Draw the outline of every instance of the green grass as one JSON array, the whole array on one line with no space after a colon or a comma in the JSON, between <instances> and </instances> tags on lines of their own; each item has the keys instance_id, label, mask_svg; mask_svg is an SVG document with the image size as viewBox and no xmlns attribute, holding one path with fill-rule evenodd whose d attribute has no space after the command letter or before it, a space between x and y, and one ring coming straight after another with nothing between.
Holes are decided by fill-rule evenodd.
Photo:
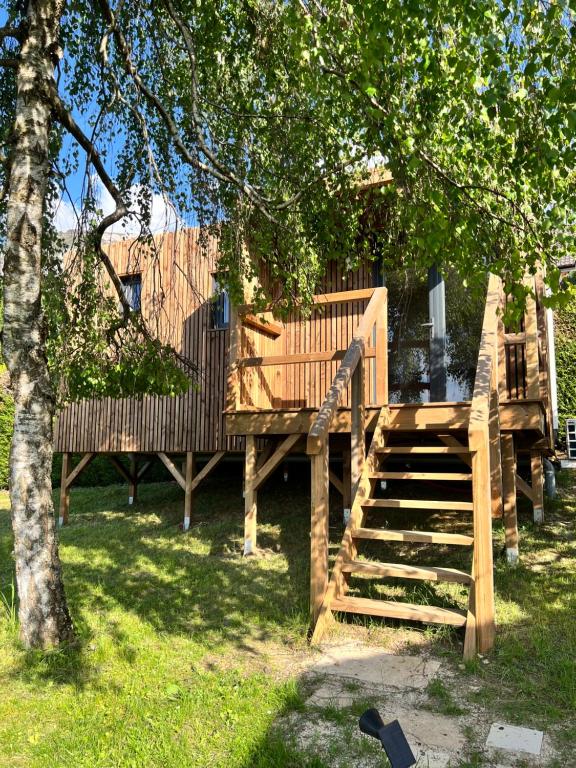
<instances>
[{"instance_id":1,"label":"green grass","mask_svg":"<svg viewBox=\"0 0 576 768\"><path fill-rule=\"evenodd\" d=\"M140 504L128 509L125 488L75 489L72 495L71 525L61 532L61 550L68 596L79 636L77 646L53 653L26 653L18 647L11 598L12 580L11 543L7 494L0 492L0 586L5 599L0 606L0 766L103 768L193 766L229 767L276 766L321 768L319 761L299 756L270 732L271 724L283 713L303 706L295 679L266 673L264 664L241 649L264 643L304 643L307 616L307 514L297 514L299 501L308 512L307 499L279 486L281 508L291 511L262 526L261 544L271 550L264 559L240 559L242 505L239 476L222 483L223 477L207 484L198 498L195 527L185 536L178 529L182 511L181 493L171 484L142 487ZM265 522L269 513L265 500L260 514Z\"/></svg>"},{"instance_id":2,"label":"green grass","mask_svg":"<svg viewBox=\"0 0 576 768\"><path fill-rule=\"evenodd\" d=\"M288 734L274 726L282 715L305 709L297 666L284 670L270 662L275 653L290 660L292 652L305 652L308 592L309 521L308 477L291 471L290 484L272 481L259 498L260 544L266 556L246 560L241 557L243 507L239 467L226 467L204 484L196 500L193 528L185 535L179 531L183 505L182 493L173 483L142 486L140 503L128 508L126 488L73 489L70 524L60 535L67 592L78 633L76 646L53 653L26 653L17 643L8 496L0 491L0 766L35 768L189 768L325 768L330 762L296 748L296 734ZM498 627L495 651L459 672L461 648L452 633L386 628L374 621L373 643L400 631L420 638L429 652L440 655L454 669L450 682L434 681L427 692L432 709L455 715L478 704L491 718L544 729L569 751L576 740L573 715L576 704L576 476L565 474L559 501L548 505L546 525L533 527L526 509L521 513L521 566L512 570L502 558L495 557ZM339 500L336 496L331 531L334 552L341 529ZM328 709L323 718L340 727L344 714ZM495 526L495 554L504 545L501 527ZM357 713L349 711L349 727L356 730ZM363 757L350 755L351 765Z\"/></svg>"}]
</instances>

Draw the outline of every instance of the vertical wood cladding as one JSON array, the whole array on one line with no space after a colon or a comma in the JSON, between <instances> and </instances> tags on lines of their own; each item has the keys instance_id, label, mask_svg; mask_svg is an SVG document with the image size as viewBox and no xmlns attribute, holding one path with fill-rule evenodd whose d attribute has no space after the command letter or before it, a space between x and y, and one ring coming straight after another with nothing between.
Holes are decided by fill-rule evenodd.
<instances>
[{"instance_id":1,"label":"vertical wood cladding","mask_svg":"<svg viewBox=\"0 0 576 768\"><path fill-rule=\"evenodd\" d=\"M198 366L198 380L185 395L174 397L146 396L139 399L135 398L88 400L69 405L59 414L55 426L55 451L90 452L157 452L237 450L242 446L240 438L226 438L224 432L224 418L229 330L211 330L212 275L216 266L217 245L214 239L209 240L205 247L201 247L199 229L188 229L174 233L166 233L156 239L156 255L148 249L137 248L131 240L111 243L107 250L119 275L141 274L142 286L141 298L142 312L152 330L163 342L173 345Z\"/></svg>"}]
</instances>

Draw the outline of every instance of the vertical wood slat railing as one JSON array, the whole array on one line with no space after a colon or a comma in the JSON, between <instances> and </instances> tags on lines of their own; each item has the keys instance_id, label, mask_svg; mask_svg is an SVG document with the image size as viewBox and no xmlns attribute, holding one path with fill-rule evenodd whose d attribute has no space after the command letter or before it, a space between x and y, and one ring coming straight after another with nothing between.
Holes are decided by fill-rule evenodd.
<instances>
[{"instance_id":1,"label":"vertical wood slat railing","mask_svg":"<svg viewBox=\"0 0 576 768\"><path fill-rule=\"evenodd\" d=\"M542 333L541 320L537 307L538 293L538 277L527 275L523 281L525 285L531 292L526 301L526 307L521 331L516 333L503 333L505 356L503 361L505 368L500 372L502 385L499 392L509 400L526 399L536 400L540 398L540 381L541 367L539 363L539 332Z\"/></svg>"},{"instance_id":2,"label":"vertical wood slat railing","mask_svg":"<svg viewBox=\"0 0 576 768\"><path fill-rule=\"evenodd\" d=\"M474 529L474 550L473 554L474 592L473 600L478 651L484 652L493 646L495 627L492 542L492 515L494 503L493 486L498 483L500 461L498 411L499 406L498 347L499 308L501 303L501 280L491 273L489 280L468 430L469 449L472 455L472 478Z\"/></svg>"},{"instance_id":3,"label":"vertical wood slat railing","mask_svg":"<svg viewBox=\"0 0 576 768\"><path fill-rule=\"evenodd\" d=\"M351 385L351 466L352 504L357 490L364 464L366 451L365 428L365 351L376 326L376 387L379 397L387 398L387 288L376 288L361 320L308 434L306 451L311 458L311 587L310 606L313 623L317 619L328 584L328 544L329 434L346 390ZM383 406L387 404L384 400L377 405Z\"/></svg>"},{"instance_id":4,"label":"vertical wood slat railing","mask_svg":"<svg viewBox=\"0 0 576 768\"><path fill-rule=\"evenodd\" d=\"M274 322L270 306L264 310L263 315L269 315L264 322L253 316L251 304L232 308L230 322L230 352L227 407L229 412L243 409L258 410L261 398L270 402L269 407L282 410L284 406L283 390L286 378L290 379L294 368L309 371L298 374L304 380L301 384L305 390L307 377L313 377L314 384L311 403L308 393L301 393L300 407L314 407L315 394L323 376L316 376L318 365L328 365L344 360L349 338L345 326L331 334L331 316L317 317L318 310L335 305L354 305L371 300L376 288L363 288L314 296L312 304L313 316L304 320L301 336L308 351L295 352L290 350L291 344L287 328ZM385 346L381 327L376 326L375 345L365 347L365 358L376 359L374 365L379 366L378 355ZM376 388L369 386L371 400L377 401L386 395L379 379ZM247 357L243 340L246 327L253 334ZM319 342L327 348L310 351L309 346L313 342L312 347ZM325 389L320 392L323 398ZM351 316L359 310L354 309Z\"/></svg>"}]
</instances>

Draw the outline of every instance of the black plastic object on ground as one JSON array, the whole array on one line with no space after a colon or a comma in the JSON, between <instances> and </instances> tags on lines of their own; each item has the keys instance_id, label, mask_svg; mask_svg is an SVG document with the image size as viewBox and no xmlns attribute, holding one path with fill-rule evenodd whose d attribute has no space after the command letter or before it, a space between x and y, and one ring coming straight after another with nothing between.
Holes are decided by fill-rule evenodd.
<instances>
[{"instance_id":1,"label":"black plastic object on ground","mask_svg":"<svg viewBox=\"0 0 576 768\"><path fill-rule=\"evenodd\" d=\"M371 708L364 712L360 718L359 723L360 730L364 733L375 738L379 739L385 751L392 768L409 768L415 764L416 760L397 719L385 726L377 709Z\"/></svg>"}]
</instances>

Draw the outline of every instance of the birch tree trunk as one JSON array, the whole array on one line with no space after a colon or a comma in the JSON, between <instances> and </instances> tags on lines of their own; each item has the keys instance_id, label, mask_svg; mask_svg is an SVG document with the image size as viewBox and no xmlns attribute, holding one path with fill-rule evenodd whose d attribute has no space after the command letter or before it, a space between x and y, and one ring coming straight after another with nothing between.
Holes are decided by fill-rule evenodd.
<instances>
[{"instance_id":1,"label":"birch tree trunk","mask_svg":"<svg viewBox=\"0 0 576 768\"><path fill-rule=\"evenodd\" d=\"M10 375L15 404L15 421L11 455L10 488L21 638L26 647L44 648L56 645L73 638L73 628L66 602L56 537L51 490L53 396L45 352L41 299L42 243L43 217L49 170L49 140L51 124L50 94L55 85L54 72L64 0L30 0L28 7L28 28L22 46L17 78L17 99L12 148L7 213L7 238L4 269L4 311L3 352Z\"/></svg>"}]
</instances>

